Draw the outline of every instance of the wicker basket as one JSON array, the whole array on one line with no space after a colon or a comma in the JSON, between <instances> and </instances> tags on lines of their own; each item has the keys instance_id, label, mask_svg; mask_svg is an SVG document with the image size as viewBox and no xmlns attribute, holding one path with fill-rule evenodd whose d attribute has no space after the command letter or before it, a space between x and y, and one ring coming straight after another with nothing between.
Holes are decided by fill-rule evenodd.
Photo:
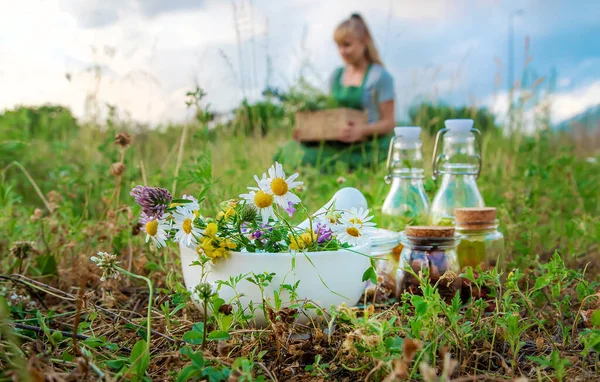
<instances>
[{"instance_id":1,"label":"wicker basket","mask_svg":"<svg viewBox=\"0 0 600 382\"><path fill-rule=\"evenodd\" d=\"M295 115L296 130L294 135L297 140L302 141L316 141L339 140L341 136L341 128L347 125L348 121L354 121L362 125L367 122L367 116L366 112L348 108L337 108L317 111L307 111L297 112Z\"/></svg>"}]
</instances>

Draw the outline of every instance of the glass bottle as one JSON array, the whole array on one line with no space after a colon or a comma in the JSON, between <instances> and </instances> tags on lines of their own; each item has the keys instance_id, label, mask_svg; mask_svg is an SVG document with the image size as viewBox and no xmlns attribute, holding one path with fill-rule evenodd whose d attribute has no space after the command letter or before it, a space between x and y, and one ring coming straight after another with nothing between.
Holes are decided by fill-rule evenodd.
<instances>
[{"instance_id":1,"label":"glass bottle","mask_svg":"<svg viewBox=\"0 0 600 382\"><path fill-rule=\"evenodd\" d=\"M397 283L397 299L406 291L413 294L421 294L419 278L413 275L428 270L429 282L433 285L437 284L440 295L447 300L452 299L460 287L460 280L456 276L460 270L456 250L461 238L455 234L455 227L423 226L409 226L401 233L400 240L403 246L396 277Z\"/></svg>"},{"instance_id":2,"label":"glass bottle","mask_svg":"<svg viewBox=\"0 0 600 382\"><path fill-rule=\"evenodd\" d=\"M498 231L498 221L496 218L496 208L460 208L455 210L456 230L462 237L457 251L459 264L461 269L469 266L475 268L484 269L497 267L501 271L505 266L504 237L502 233Z\"/></svg>"},{"instance_id":3,"label":"glass bottle","mask_svg":"<svg viewBox=\"0 0 600 382\"><path fill-rule=\"evenodd\" d=\"M369 289L369 282L366 290L368 295L372 292L377 292L375 299L376 302L382 302L396 295L396 273L399 259L402 248L399 239L400 233L379 228L375 230L370 234L371 246L371 255L376 259L376 269L379 282L376 289L373 284Z\"/></svg>"},{"instance_id":4,"label":"glass bottle","mask_svg":"<svg viewBox=\"0 0 600 382\"><path fill-rule=\"evenodd\" d=\"M484 207L484 201L477 186L476 180L479 176L482 164L481 145L481 136L479 130L473 128L474 121L470 119L451 119L445 121L445 127L438 132L435 143L432 163L434 180L441 174L441 184L432 202L429 222L433 225L450 226L454 224L454 212L456 208L467 207ZM441 139L443 147L440 156L438 153Z\"/></svg>"},{"instance_id":5,"label":"glass bottle","mask_svg":"<svg viewBox=\"0 0 600 382\"><path fill-rule=\"evenodd\" d=\"M429 201L423 185L424 171L422 148L420 137L421 127L395 127L395 134L390 143L387 161L387 169L388 173L385 178L386 183L392 184L382 207L382 225L393 231L401 231L408 225L417 225L424 224L427 219L429 208Z\"/></svg>"}]
</instances>

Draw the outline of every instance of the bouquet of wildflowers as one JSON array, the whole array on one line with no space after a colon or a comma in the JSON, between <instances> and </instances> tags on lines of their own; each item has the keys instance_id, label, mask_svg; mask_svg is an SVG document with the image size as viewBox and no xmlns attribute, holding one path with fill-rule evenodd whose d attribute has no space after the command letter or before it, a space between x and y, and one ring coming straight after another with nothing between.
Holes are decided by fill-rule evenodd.
<instances>
[{"instance_id":1,"label":"bouquet of wildflowers","mask_svg":"<svg viewBox=\"0 0 600 382\"><path fill-rule=\"evenodd\" d=\"M369 233L375 226L367 210L336 211L333 206L322 215L309 217L308 228L292 226L289 221L298 208L306 212L301 200L293 191L304 183L299 181L297 172L287 178L281 164L276 162L261 178L255 175L255 184L237 198L224 201L220 204L220 210L214 218L204 218L200 212L199 200L186 194L180 199L174 199L166 189L142 186L136 187L130 192L142 209L140 220L147 242L151 240L158 248L163 247L170 240L189 247L194 247L199 255L208 257L214 262L227 257L230 251L274 253L296 251L308 252L336 250L364 244Z\"/></svg>"}]
</instances>

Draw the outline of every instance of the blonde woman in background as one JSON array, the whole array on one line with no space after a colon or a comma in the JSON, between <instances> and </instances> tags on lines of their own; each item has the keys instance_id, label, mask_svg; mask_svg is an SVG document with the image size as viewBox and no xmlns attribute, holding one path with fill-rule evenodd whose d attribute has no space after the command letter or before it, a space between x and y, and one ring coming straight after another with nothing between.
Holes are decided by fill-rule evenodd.
<instances>
[{"instance_id":1,"label":"blonde woman in background","mask_svg":"<svg viewBox=\"0 0 600 382\"><path fill-rule=\"evenodd\" d=\"M370 31L362 17L353 13L350 18L339 24L334 33L334 39L345 65L333 71L329 83L329 90L340 106L367 111L367 123L359 121L349 121L347 126L343 127L340 141L329 141L324 144L316 142L300 142L300 145L290 145L279 152L276 159L288 162L286 159L298 160L298 152L300 152L302 164L321 165L329 167L339 161L346 162L351 169L366 166L385 160L390 139L395 123L395 98L393 77L384 68Z\"/></svg>"}]
</instances>

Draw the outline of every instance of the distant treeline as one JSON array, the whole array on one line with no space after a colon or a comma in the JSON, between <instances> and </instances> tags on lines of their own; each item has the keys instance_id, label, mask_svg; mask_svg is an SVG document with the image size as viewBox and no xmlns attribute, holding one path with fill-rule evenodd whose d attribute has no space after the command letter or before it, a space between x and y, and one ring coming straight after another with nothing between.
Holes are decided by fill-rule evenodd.
<instances>
[{"instance_id":1,"label":"distant treeline","mask_svg":"<svg viewBox=\"0 0 600 382\"><path fill-rule=\"evenodd\" d=\"M270 92L264 101L250 103L245 100L232 112L229 119L212 124L211 137L216 138L220 132L246 135L251 134L264 135L271 131L293 129L295 112L301 110L317 110L336 106L335 102L326 97L317 96L302 98L296 93L283 94ZM79 130L79 123L68 108L56 105L24 106L0 114L0 142L26 142L32 139L60 139ZM475 120L476 127L483 132L497 128L493 114L485 108L461 107L454 107L444 104L423 103L412 107L409 111L410 122L399 122L399 125L411 125L420 126L430 134L434 134L443 127L444 120L454 118L471 118ZM215 120L215 113L211 112L198 113L198 122L206 123Z\"/></svg>"}]
</instances>

